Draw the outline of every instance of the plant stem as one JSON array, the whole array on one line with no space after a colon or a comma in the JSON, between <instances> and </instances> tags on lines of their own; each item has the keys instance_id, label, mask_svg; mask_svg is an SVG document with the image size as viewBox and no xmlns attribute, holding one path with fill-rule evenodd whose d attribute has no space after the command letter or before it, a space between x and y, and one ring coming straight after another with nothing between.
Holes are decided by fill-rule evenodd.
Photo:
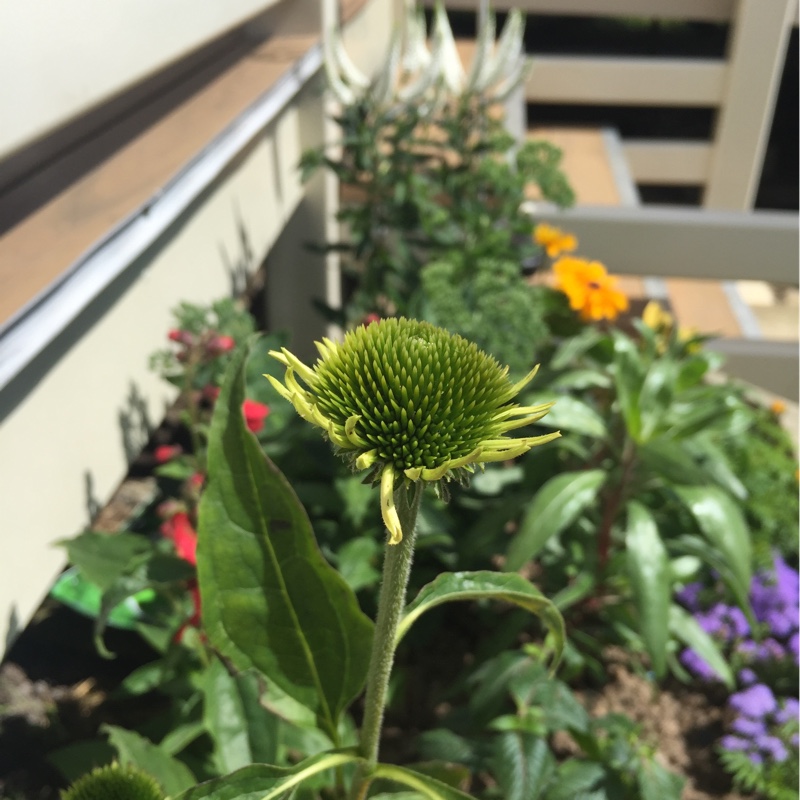
<instances>
[{"instance_id":1,"label":"plant stem","mask_svg":"<svg viewBox=\"0 0 800 800\"><path fill-rule=\"evenodd\" d=\"M410 496L404 483L395 491L394 498L403 533L403 539L396 545L386 547L376 623L369 669L367 677L364 718L360 738L360 750L367 763L364 768L360 768L356 774L351 795L354 800L361 800L365 797L370 781L370 776L377 763L382 725L390 677L394 660L396 633L404 606L416 535L416 524L422 491L422 483L415 482Z\"/></svg>"}]
</instances>

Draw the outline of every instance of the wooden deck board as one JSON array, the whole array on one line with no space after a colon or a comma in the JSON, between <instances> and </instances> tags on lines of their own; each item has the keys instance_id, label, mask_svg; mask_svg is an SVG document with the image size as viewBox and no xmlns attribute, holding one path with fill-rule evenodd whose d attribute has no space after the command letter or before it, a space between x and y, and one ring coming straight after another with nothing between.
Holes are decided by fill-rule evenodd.
<instances>
[{"instance_id":1,"label":"wooden deck board","mask_svg":"<svg viewBox=\"0 0 800 800\"><path fill-rule=\"evenodd\" d=\"M171 111L139 136L0 237L0 324L6 321L44 289L96 241L146 202L187 162L274 83L292 63L314 44L316 38L308 36L284 37L269 40L253 50L225 72Z\"/></svg>"}]
</instances>

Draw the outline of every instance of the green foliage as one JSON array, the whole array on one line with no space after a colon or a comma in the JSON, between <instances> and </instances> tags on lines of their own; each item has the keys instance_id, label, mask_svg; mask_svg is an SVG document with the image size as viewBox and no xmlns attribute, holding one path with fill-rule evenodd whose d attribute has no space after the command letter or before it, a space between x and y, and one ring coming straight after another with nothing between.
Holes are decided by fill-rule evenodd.
<instances>
[{"instance_id":1,"label":"green foliage","mask_svg":"<svg viewBox=\"0 0 800 800\"><path fill-rule=\"evenodd\" d=\"M359 323L366 314L424 316L423 299L435 296L422 288L422 268L433 262L459 259L466 273L462 295L430 313L449 329L460 331L464 311L476 306L472 294L495 271L503 291L496 290L496 298L514 306L513 322L523 322L522 309L532 307L534 292L525 292L518 272L515 283L508 274L510 264L518 270L521 263L539 252L531 239L532 221L521 207L528 187L535 186L544 198L565 206L575 200L559 168L560 150L544 142L527 142L510 156L513 141L485 97L469 93L437 107L434 117L420 102L386 110L368 96L343 109L336 121L341 130L341 154L334 160L322 150L305 153L300 165L306 177L322 166L333 171L345 189L339 219L347 230L345 239L330 247L343 256L343 268L348 280L346 322ZM491 306L483 302L479 311L488 315L487 326L476 327L482 344L495 317ZM498 333L486 347L497 355L492 346L501 345L506 357L519 358ZM516 335L516 343L526 342L525 335L542 315L540 311ZM433 272L434 285L442 278Z\"/></svg>"},{"instance_id":2,"label":"green foliage","mask_svg":"<svg viewBox=\"0 0 800 800\"><path fill-rule=\"evenodd\" d=\"M211 426L208 463L209 477L200 510L198 578L205 603L204 624L211 641L241 669L255 667L292 698L317 712L323 729L336 741L340 713L364 687L371 640L371 622L361 613L354 595L340 575L324 560L315 543L308 517L283 476L262 452L239 411L244 395L243 375L246 351L234 357Z\"/></svg>"},{"instance_id":3,"label":"green foliage","mask_svg":"<svg viewBox=\"0 0 800 800\"><path fill-rule=\"evenodd\" d=\"M521 279L518 261L502 261L492 258L478 258L470 269L466 267L460 253L452 252L447 258L427 265L422 269L422 286L424 298L423 315L433 323L473 341L503 364L508 364L512 373L526 373L535 361L538 344L546 339L549 332L545 322L542 296L548 289L532 286ZM521 347L521 343L528 343L529 347Z\"/></svg>"},{"instance_id":4,"label":"green foliage","mask_svg":"<svg viewBox=\"0 0 800 800\"><path fill-rule=\"evenodd\" d=\"M744 792L752 792L766 800L796 800L800 795L800 772L797 759L791 756L780 762L768 759L758 762L752 760L746 752L726 750L720 746L717 753L726 771L732 775L737 789ZM783 741L788 742L792 735L796 736L798 731L797 720L785 725L780 733Z\"/></svg>"},{"instance_id":5,"label":"green foliage","mask_svg":"<svg viewBox=\"0 0 800 800\"><path fill-rule=\"evenodd\" d=\"M768 567L772 562L772 553L776 549L790 558L798 554L798 519L800 515L797 486L797 460L790 438L775 414L765 409L756 407L747 410L746 419L749 424L743 435L722 438L720 444L724 459L730 463L731 470L743 484L745 496L743 509L752 534L755 564L759 567Z\"/></svg>"}]
</instances>

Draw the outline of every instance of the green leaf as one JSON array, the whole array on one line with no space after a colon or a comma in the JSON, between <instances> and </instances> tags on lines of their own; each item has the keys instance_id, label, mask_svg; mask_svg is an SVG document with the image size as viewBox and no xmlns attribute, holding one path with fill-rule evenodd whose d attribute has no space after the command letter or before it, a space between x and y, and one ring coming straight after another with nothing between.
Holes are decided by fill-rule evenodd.
<instances>
[{"instance_id":1,"label":"green leaf","mask_svg":"<svg viewBox=\"0 0 800 800\"><path fill-rule=\"evenodd\" d=\"M554 771L555 762L545 739L527 733L515 732L504 732L495 737L491 761L492 771L501 789L504 800L535 800L540 797Z\"/></svg>"},{"instance_id":2,"label":"green leaf","mask_svg":"<svg viewBox=\"0 0 800 800\"><path fill-rule=\"evenodd\" d=\"M666 650L668 638L668 625L670 598L670 566L666 550L660 537L655 523L647 508L633 501L628 504L628 526L626 534L626 552L628 572L635 601L640 617L641 632L647 647L655 673L660 679L666 673Z\"/></svg>"},{"instance_id":3,"label":"green leaf","mask_svg":"<svg viewBox=\"0 0 800 800\"><path fill-rule=\"evenodd\" d=\"M601 340L602 334L595 326L586 326L581 332L564 340L556 350L550 363L550 367L554 370L560 370L569 367L575 359L590 349Z\"/></svg>"},{"instance_id":4,"label":"green leaf","mask_svg":"<svg viewBox=\"0 0 800 800\"><path fill-rule=\"evenodd\" d=\"M676 375L676 365L672 360L662 357L652 364L644 378L638 402L640 410L641 426L639 437L640 442L649 440L658 429L673 397L674 386Z\"/></svg>"},{"instance_id":5,"label":"green leaf","mask_svg":"<svg viewBox=\"0 0 800 800\"><path fill-rule=\"evenodd\" d=\"M277 752L277 719L259 705L257 678L251 672L232 677L219 659L215 659L205 672L204 679L205 700L204 705L204 718L206 726L215 744L215 758L218 771L224 774L255 762L268 762L275 759Z\"/></svg>"},{"instance_id":6,"label":"green leaf","mask_svg":"<svg viewBox=\"0 0 800 800\"><path fill-rule=\"evenodd\" d=\"M590 406L586 403L569 395L550 393L538 393L530 397L526 397L525 402L532 401L533 404L555 401L555 405L550 410L546 416L535 423L540 426L568 431L596 438L604 438L608 432L606 424L602 417Z\"/></svg>"},{"instance_id":7,"label":"green leaf","mask_svg":"<svg viewBox=\"0 0 800 800\"><path fill-rule=\"evenodd\" d=\"M518 569L539 552L549 538L559 533L576 520L584 510L596 500L598 492L606 477L606 472L600 469L563 473L552 478L543 485L531 501L521 522L520 527L509 548L505 567L508 571Z\"/></svg>"},{"instance_id":8,"label":"green leaf","mask_svg":"<svg viewBox=\"0 0 800 800\"><path fill-rule=\"evenodd\" d=\"M644 373L639 354L633 340L618 331L614 331L613 335L614 347L614 378L617 390L617 396L629 436L635 441L639 443L642 426L640 398L644 377Z\"/></svg>"},{"instance_id":9,"label":"green leaf","mask_svg":"<svg viewBox=\"0 0 800 800\"><path fill-rule=\"evenodd\" d=\"M433 581L422 588L417 596L405 609L397 629L397 641L399 642L417 618L427 611L446 602L491 599L512 603L540 617L552 635L555 648L553 668L557 665L564 647L565 631L563 619L554 604L539 591L535 586L518 574L486 571L442 573Z\"/></svg>"},{"instance_id":10,"label":"green leaf","mask_svg":"<svg viewBox=\"0 0 800 800\"><path fill-rule=\"evenodd\" d=\"M691 485L706 484L709 479L708 472L697 464L686 447L681 443L662 437L656 437L639 446L637 451L638 457L646 467L670 483L681 485Z\"/></svg>"},{"instance_id":11,"label":"green leaf","mask_svg":"<svg viewBox=\"0 0 800 800\"><path fill-rule=\"evenodd\" d=\"M642 800L680 800L685 782L685 778L669 771L660 765L654 760L648 760L641 765L637 772L638 782Z\"/></svg>"},{"instance_id":12,"label":"green leaf","mask_svg":"<svg viewBox=\"0 0 800 800\"><path fill-rule=\"evenodd\" d=\"M585 797L587 793L595 791L601 788L605 782L606 772L603 765L590 761L584 761L572 758L560 764L545 796L547 800L574 800Z\"/></svg>"},{"instance_id":13,"label":"green leaf","mask_svg":"<svg viewBox=\"0 0 800 800\"><path fill-rule=\"evenodd\" d=\"M256 439L246 428L241 410L243 398L243 368L247 354L245 348L233 357L212 420L208 451L208 483L201 502L199 518L198 574L203 602L203 623L212 643L242 671L254 666L287 694L317 713L327 731L335 736L338 715L363 688L368 664L373 625L359 608L354 592L319 552L307 515L285 478L262 451Z\"/></svg>"},{"instance_id":14,"label":"green leaf","mask_svg":"<svg viewBox=\"0 0 800 800\"><path fill-rule=\"evenodd\" d=\"M740 593L747 597L751 581L752 549L750 533L742 513L734 500L721 489L711 486L696 487L676 487L677 495L694 516L703 534L722 556L738 583Z\"/></svg>"},{"instance_id":15,"label":"green leaf","mask_svg":"<svg viewBox=\"0 0 800 800\"><path fill-rule=\"evenodd\" d=\"M121 764L138 766L157 780L168 795L174 796L196 783L195 777L186 765L174 758L161 748L133 731L110 725L105 725L100 729L107 734L110 742L118 752Z\"/></svg>"},{"instance_id":16,"label":"green leaf","mask_svg":"<svg viewBox=\"0 0 800 800\"><path fill-rule=\"evenodd\" d=\"M87 579L103 590L109 589L117 579L131 570L136 562L154 549L152 543L144 536L123 532L111 534L87 531L72 539L62 540L57 543L66 549L69 562L78 567Z\"/></svg>"},{"instance_id":17,"label":"green leaf","mask_svg":"<svg viewBox=\"0 0 800 800\"><path fill-rule=\"evenodd\" d=\"M673 636L695 651L717 674L731 691L734 687L734 677L733 672L714 639L705 631L701 627L694 617L681 607L674 604L669 608L669 630Z\"/></svg>"},{"instance_id":18,"label":"green leaf","mask_svg":"<svg viewBox=\"0 0 800 800\"><path fill-rule=\"evenodd\" d=\"M336 555L340 574L354 591L376 584L380 578L380 572L374 567L380 556L380 545L375 539L367 537L359 537L348 541L338 550Z\"/></svg>"},{"instance_id":19,"label":"green leaf","mask_svg":"<svg viewBox=\"0 0 800 800\"><path fill-rule=\"evenodd\" d=\"M467 794L436 779L405 767L385 764L378 764L373 774L374 779L386 779L411 788L424 798L431 800L475 800L471 795Z\"/></svg>"},{"instance_id":20,"label":"green leaf","mask_svg":"<svg viewBox=\"0 0 800 800\"><path fill-rule=\"evenodd\" d=\"M268 765L250 765L225 776L208 781L187 790L177 796L173 800L276 800L284 798L289 791L322 772L348 764L356 763L363 760L352 750L340 750L318 754L307 759L290 768L285 768Z\"/></svg>"}]
</instances>

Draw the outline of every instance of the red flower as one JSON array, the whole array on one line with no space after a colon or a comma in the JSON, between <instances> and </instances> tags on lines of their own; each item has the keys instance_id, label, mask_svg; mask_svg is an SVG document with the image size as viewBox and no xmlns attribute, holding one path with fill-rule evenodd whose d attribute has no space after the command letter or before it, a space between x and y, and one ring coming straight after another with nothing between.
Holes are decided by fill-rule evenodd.
<instances>
[{"instance_id":1,"label":"red flower","mask_svg":"<svg viewBox=\"0 0 800 800\"><path fill-rule=\"evenodd\" d=\"M216 335L209 340L208 345L209 352L213 355L218 355L230 351L235 348L236 343L233 337L226 335Z\"/></svg>"},{"instance_id":2,"label":"red flower","mask_svg":"<svg viewBox=\"0 0 800 800\"><path fill-rule=\"evenodd\" d=\"M269 407L259 402L248 399L243 401L242 409L248 429L254 433L260 432L264 426L264 421L270 412Z\"/></svg>"},{"instance_id":3,"label":"red flower","mask_svg":"<svg viewBox=\"0 0 800 800\"><path fill-rule=\"evenodd\" d=\"M187 481L192 489L199 490L203 487L205 479L204 473L200 472L194 472Z\"/></svg>"},{"instance_id":4,"label":"red flower","mask_svg":"<svg viewBox=\"0 0 800 800\"><path fill-rule=\"evenodd\" d=\"M196 565L197 534L192 525L187 512L178 512L162 524L160 529L162 534L174 542L177 555L191 564Z\"/></svg>"},{"instance_id":5,"label":"red flower","mask_svg":"<svg viewBox=\"0 0 800 800\"><path fill-rule=\"evenodd\" d=\"M362 325L367 326L375 322L379 322L382 318L378 314L373 312L368 314L364 316Z\"/></svg>"},{"instance_id":6,"label":"red flower","mask_svg":"<svg viewBox=\"0 0 800 800\"><path fill-rule=\"evenodd\" d=\"M188 331L180 329L171 329L168 333L168 337L170 340L183 345L190 345L194 343L194 337L192 333Z\"/></svg>"},{"instance_id":7,"label":"red flower","mask_svg":"<svg viewBox=\"0 0 800 800\"><path fill-rule=\"evenodd\" d=\"M194 580L189 587L189 591L194 610L192 615L181 627L174 636L174 641L180 643L182 640L187 628L192 627L199 628L201 624L201 599L198 584ZM205 639L205 635L201 635L201 638Z\"/></svg>"},{"instance_id":8,"label":"red flower","mask_svg":"<svg viewBox=\"0 0 800 800\"><path fill-rule=\"evenodd\" d=\"M162 464L167 462L180 455L183 451L181 445L160 445L155 448L154 453L154 457L157 463Z\"/></svg>"}]
</instances>

